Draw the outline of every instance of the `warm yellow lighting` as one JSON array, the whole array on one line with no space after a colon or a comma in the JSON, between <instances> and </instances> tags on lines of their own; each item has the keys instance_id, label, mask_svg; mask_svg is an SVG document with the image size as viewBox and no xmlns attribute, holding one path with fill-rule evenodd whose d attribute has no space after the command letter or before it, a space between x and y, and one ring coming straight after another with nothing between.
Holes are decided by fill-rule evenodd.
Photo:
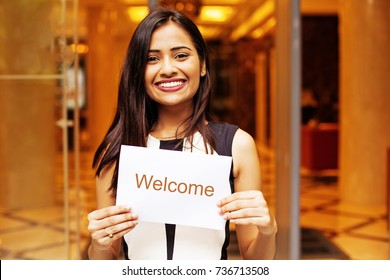
<instances>
[{"instance_id":1,"label":"warm yellow lighting","mask_svg":"<svg viewBox=\"0 0 390 280\"><path fill-rule=\"evenodd\" d=\"M89 48L88 45L84 44L77 44L77 48L75 44L71 44L70 47L72 51L72 52L76 52L76 50L78 54L84 54L88 53Z\"/></svg>"},{"instance_id":2,"label":"warm yellow lighting","mask_svg":"<svg viewBox=\"0 0 390 280\"><path fill-rule=\"evenodd\" d=\"M316 1L310 0L301 0L300 7L302 15L303 14L316 14L320 15L331 14L337 14L339 11L340 4L340 0L314 0Z\"/></svg>"},{"instance_id":3,"label":"warm yellow lighting","mask_svg":"<svg viewBox=\"0 0 390 280\"><path fill-rule=\"evenodd\" d=\"M203 4L207 5L206 4L205 2L212 2L214 6L215 5L222 5L220 6L224 5L226 6L237 5L243 2L243 0L211 0L213 1L207 0L209 1L203 1Z\"/></svg>"},{"instance_id":4,"label":"warm yellow lighting","mask_svg":"<svg viewBox=\"0 0 390 280\"><path fill-rule=\"evenodd\" d=\"M268 0L258 8L252 15L249 19L242 24L235 30L233 32L231 37L234 41L244 36L249 32L251 31L251 29L258 25L263 21L270 17L274 12L275 8L275 5L273 0Z\"/></svg>"},{"instance_id":5,"label":"warm yellow lighting","mask_svg":"<svg viewBox=\"0 0 390 280\"><path fill-rule=\"evenodd\" d=\"M201 22L224 22L228 20L232 15L234 11L235 10L231 7L225 6L202 6L199 18Z\"/></svg>"},{"instance_id":6,"label":"warm yellow lighting","mask_svg":"<svg viewBox=\"0 0 390 280\"><path fill-rule=\"evenodd\" d=\"M148 0L120 0L120 2L122 2L124 4L135 6L147 6L148 4Z\"/></svg>"},{"instance_id":7,"label":"warm yellow lighting","mask_svg":"<svg viewBox=\"0 0 390 280\"><path fill-rule=\"evenodd\" d=\"M263 27L258 27L260 28L256 28L251 34L251 37L255 39L257 39L261 37L265 34L265 31Z\"/></svg>"},{"instance_id":8,"label":"warm yellow lighting","mask_svg":"<svg viewBox=\"0 0 390 280\"><path fill-rule=\"evenodd\" d=\"M276 21L275 17L271 17L266 23L252 31L251 36L252 38L257 39L262 37L263 36L273 28L276 26Z\"/></svg>"},{"instance_id":9,"label":"warm yellow lighting","mask_svg":"<svg viewBox=\"0 0 390 280\"><path fill-rule=\"evenodd\" d=\"M176 4L176 8L179 12L180 11L184 10L184 4L180 2Z\"/></svg>"},{"instance_id":10,"label":"warm yellow lighting","mask_svg":"<svg viewBox=\"0 0 390 280\"><path fill-rule=\"evenodd\" d=\"M214 38L218 36L220 32L220 29L215 27L208 27L200 25L198 25L199 31L200 31L202 35L205 39Z\"/></svg>"},{"instance_id":11,"label":"warm yellow lighting","mask_svg":"<svg viewBox=\"0 0 390 280\"><path fill-rule=\"evenodd\" d=\"M127 8L127 13L130 19L134 22L139 22L143 20L147 15L149 11L148 7L146 6L140 6L136 7L131 7Z\"/></svg>"}]
</instances>

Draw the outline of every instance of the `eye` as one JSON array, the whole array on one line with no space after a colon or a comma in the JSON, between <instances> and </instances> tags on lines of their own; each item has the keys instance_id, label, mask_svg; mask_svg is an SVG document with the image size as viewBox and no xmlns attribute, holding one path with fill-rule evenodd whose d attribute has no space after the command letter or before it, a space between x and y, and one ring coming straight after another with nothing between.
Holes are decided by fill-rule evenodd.
<instances>
[{"instance_id":1,"label":"eye","mask_svg":"<svg viewBox=\"0 0 390 280\"><path fill-rule=\"evenodd\" d=\"M147 62L149 63L153 63L158 61L159 60L157 56L150 56L147 58Z\"/></svg>"},{"instance_id":2,"label":"eye","mask_svg":"<svg viewBox=\"0 0 390 280\"><path fill-rule=\"evenodd\" d=\"M175 59L181 60L185 60L189 55L186 53L178 53L175 57Z\"/></svg>"}]
</instances>

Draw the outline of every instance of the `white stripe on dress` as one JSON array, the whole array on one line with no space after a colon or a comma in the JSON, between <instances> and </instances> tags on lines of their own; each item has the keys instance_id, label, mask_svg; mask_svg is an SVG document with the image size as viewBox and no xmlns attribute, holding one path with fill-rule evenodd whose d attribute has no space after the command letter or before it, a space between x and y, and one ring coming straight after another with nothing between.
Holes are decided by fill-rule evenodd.
<instances>
[{"instance_id":1,"label":"white stripe on dress","mask_svg":"<svg viewBox=\"0 0 390 280\"><path fill-rule=\"evenodd\" d=\"M173 260L220 260L222 249L226 236L225 230L217 230L202 228L176 225L175 240L173 256ZM165 224L144 222L140 222L132 231L125 235L125 239L128 247L128 255L129 259L138 260L145 260L149 259L158 260L167 260L167 249L165 228ZM203 137L199 132L194 134L192 148L190 142L184 138L183 147L183 151L187 152L202 153L206 153ZM160 140L150 135L147 140L147 148L160 149ZM208 151L211 151L211 147L208 145ZM214 151L214 155L218 154Z\"/></svg>"}]
</instances>

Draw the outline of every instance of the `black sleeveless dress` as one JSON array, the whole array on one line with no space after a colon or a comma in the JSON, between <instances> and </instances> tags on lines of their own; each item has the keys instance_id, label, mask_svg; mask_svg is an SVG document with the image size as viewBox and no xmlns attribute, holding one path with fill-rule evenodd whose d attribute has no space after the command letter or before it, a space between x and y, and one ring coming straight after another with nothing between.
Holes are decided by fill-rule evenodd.
<instances>
[{"instance_id":1,"label":"black sleeveless dress","mask_svg":"<svg viewBox=\"0 0 390 280\"><path fill-rule=\"evenodd\" d=\"M137 225L136 228L124 236L124 253L126 259L133 259L144 260L148 259L159 260L188 260L192 259L197 260L206 260L227 259L227 248L229 244L229 223L226 221L225 230L217 230L170 224L163 224L142 222ZM213 135L215 144L214 154L226 156L232 156L232 146L233 138L239 126L230 124L213 122L208 124ZM147 143L147 148L156 148L170 150L177 150L185 152L205 152L204 143L200 133L194 134L193 144L197 149L188 148L191 146L186 141L176 140L159 140L149 135ZM233 165L230 172L230 179L231 191L234 192L233 175Z\"/></svg>"}]
</instances>

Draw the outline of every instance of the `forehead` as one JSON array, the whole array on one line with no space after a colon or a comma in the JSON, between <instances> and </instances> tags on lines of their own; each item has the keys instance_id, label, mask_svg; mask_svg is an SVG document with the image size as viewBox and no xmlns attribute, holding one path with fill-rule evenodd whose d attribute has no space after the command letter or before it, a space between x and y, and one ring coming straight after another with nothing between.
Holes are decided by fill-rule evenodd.
<instances>
[{"instance_id":1,"label":"forehead","mask_svg":"<svg viewBox=\"0 0 390 280\"><path fill-rule=\"evenodd\" d=\"M181 45L189 47L194 50L194 45L192 39L190 35L186 30L176 23L170 21L156 29L152 34L150 46L151 49L161 49L165 47L173 47Z\"/></svg>"}]
</instances>

